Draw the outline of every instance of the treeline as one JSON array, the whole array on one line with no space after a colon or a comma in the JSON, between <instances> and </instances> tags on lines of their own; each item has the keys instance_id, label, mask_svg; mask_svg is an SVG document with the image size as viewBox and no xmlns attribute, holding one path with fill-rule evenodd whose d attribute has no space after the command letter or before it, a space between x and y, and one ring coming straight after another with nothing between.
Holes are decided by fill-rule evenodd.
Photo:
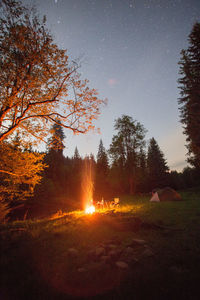
<instances>
[{"instance_id":1,"label":"treeline","mask_svg":"<svg viewBox=\"0 0 200 300\"><path fill-rule=\"evenodd\" d=\"M85 169L86 164L92 168L92 173L93 197L94 201L98 201L103 198L108 200L114 197L119 197L123 194L134 194L149 193L155 188L161 188L165 186L169 186L175 189L183 189L199 185L199 170L188 167L184 169L182 173L175 171L170 172L164 155L155 139L151 138L146 147L145 134L146 130L139 122L135 121L129 116L125 115L115 121L115 127L116 133L113 137L110 147L106 150L101 139L100 141L96 157L92 154L83 158L79 154L79 150L75 148L74 154L71 158L63 156L64 142L64 134L63 129L59 124L54 124L51 131L51 137L48 142L47 151L44 157L45 168L42 173L42 178L40 183L35 186L34 194L26 200L21 208L12 210L10 216L13 218L26 216L26 218L42 217L56 212L60 210L65 211L82 208L82 198L85 181L83 176L87 176Z\"/></svg>"}]
</instances>

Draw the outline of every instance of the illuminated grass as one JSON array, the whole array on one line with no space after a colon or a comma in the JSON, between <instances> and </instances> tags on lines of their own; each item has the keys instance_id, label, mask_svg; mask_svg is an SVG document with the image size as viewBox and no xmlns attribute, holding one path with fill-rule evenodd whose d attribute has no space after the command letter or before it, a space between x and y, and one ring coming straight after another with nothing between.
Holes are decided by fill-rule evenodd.
<instances>
[{"instance_id":1,"label":"illuminated grass","mask_svg":"<svg viewBox=\"0 0 200 300\"><path fill-rule=\"evenodd\" d=\"M200 224L200 193L182 193L183 201L179 202L149 203L149 197L137 197L125 196L120 198L120 206L113 209L102 209L91 215L87 215L82 211L76 211L69 213L63 213L59 212L50 218L35 221L31 220L14 222L0 227L1 237L1 286L7 291L11 285L15 295L8 299L65 299L65 292L59 293L57 284L63 288L72 287L82 290L87 285L97 290L101 285L105 286L113 278L117 280L113 284L119 284L117 290L121 298L116 297L115 291L106 297L97 299L129 299L133 296L137 299L148 299L144 296L152 295L151 299L161 299L165 290L169 293L166 299L179 298L180 290L187 295L188 293L187 287L190 287L190 294L192 300L194 285L198 283L200 265L199 264L200 242L199 230ZM120 274L117 269L106 266L99 270L98 261L90 264L87 254L90 250L100 246L104 242L116 239L125 247L133 238L144 239L153 250L154 256L140 261L130 270L130 280ZM132 227L122 228L124 219L127 226L135 217L147 224L162 225L161 229L142 228L135 232ZM68 254L68 248L76 248L79 256L74 261ZM89 265L86 274L77 273L78 268ZM102 285L102 277L105 281Z\"/></svg>"}]
</instances>

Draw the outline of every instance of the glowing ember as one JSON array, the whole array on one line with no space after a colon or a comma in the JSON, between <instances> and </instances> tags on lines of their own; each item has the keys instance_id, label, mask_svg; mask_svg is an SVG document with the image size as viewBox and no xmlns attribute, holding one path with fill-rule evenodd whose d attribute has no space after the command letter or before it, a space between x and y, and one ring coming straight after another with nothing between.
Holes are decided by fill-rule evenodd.
<instances>
[{"instance_id":1,"label":"glowing ember","mask_svg":"<svg viewBox=\"0 0 200 300\"><path fill-rule=\"evenodd\" d=\"M95 211L95 206L93 205L86 207L85 212L87 214L93 214Z\"/></svg>"}]
</instances>

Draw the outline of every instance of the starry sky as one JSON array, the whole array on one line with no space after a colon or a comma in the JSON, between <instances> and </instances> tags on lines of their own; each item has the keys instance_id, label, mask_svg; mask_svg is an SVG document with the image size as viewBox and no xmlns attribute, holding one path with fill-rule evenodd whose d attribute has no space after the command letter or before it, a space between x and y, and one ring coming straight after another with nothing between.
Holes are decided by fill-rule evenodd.
<instances>
[{"instance_id":1,"label":"starry sky","mask_svg":"<svg viewBox=\"0 0 200 300\"><path fill-rule=\"evenodd\" d=\"M178 84L180 51L188 46L188 36L195 21L200 22L200 0L42 0L23 0L24 4L35 5L39 13L47 16L47 22L56 42L60 47L68 50L68 54L72 59L81 58L82 62L81 71L83 78L88 78L90 82L90 87L98 90L100 98L108 98L108 104L102 108L100 117L95 126L100 127L101 134L96 133L74 136L70 131L65 131L65 155L71 157L77 145L81 157L91 153L96 156L101 138L106 149L108 149L114 134L114 120L125 114L140 122L148 131L146 135L147 142L152 136L156 139L166 159L171 170L181 171L186 165L186 156L185 137L182 133L182 126L179 121L179 114L177 100L179 96Z\"/></svg>"}]
</instances>

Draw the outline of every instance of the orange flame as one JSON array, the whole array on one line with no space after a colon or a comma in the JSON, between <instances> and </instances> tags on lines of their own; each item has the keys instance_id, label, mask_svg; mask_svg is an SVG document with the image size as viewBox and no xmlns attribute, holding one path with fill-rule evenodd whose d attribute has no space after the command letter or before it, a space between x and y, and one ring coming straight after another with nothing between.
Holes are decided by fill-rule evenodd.
<instances>
[{"instance_id":1,"label":"orange flame","mask_svg":"<svg viewBox=\"0 0 200 300\"><path fill-rule=\"evenodd\" d=\"M93 205L86 207L85 212L87 214L93 214L95 211L95 206Z\"/></svg>"},{"instance_id":2,"label":"orange flame","mask_svg":"<svg viewBox=\"0 0 200 300\"><path fill-rule=\"evenodd\" d=\"M90 213L90 214L94 212L95 210L95 208L93 204L93 184L94 186L93 180L94 176L93 175L93 166L92 161L90 158L86 157L84 160L84 166L82 176L82 193L83 205L87 214Z\"/></svg>"}]
</instances>

